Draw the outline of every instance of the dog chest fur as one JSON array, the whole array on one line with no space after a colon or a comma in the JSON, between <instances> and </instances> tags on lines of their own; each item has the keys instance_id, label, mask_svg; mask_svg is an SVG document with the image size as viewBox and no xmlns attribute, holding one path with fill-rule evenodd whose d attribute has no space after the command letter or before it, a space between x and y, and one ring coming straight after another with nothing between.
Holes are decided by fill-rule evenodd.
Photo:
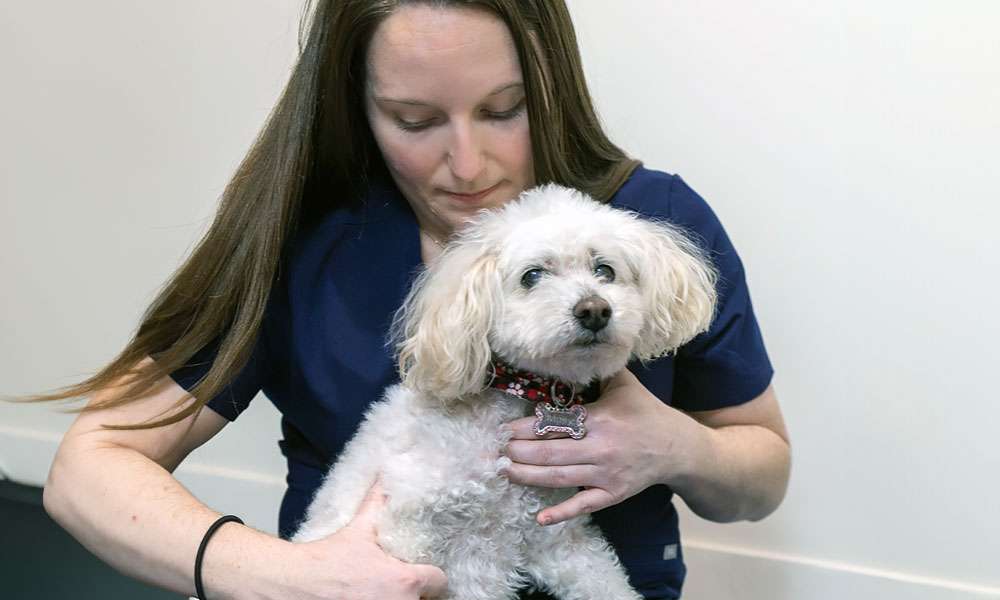
<instances>
[{"instance_id":1,"label":"dog chest fur","mask_svg":"<svg viewBox=\"0 0 1000 600\"><path fill-rule=\"evenodd\" d=\"M542 528L533 521L537 511L568 498L574 490L554 490L513 485L499 471L509 460L498 454L504 441L499 425L530 413L533 405L517 397L495 390L485 390L478 401L453 405L447 410L430 405L400 385L389 389L384 400L372 405L359 429L316 494L305 520L293 540L310 541L334 532L352 519L377 473L388 501L378 523L379 543L387 552L405 561L440 565L454 585L463 580L473 587L517 589L523 585L531 544L523 532ZM562 524L545 529L554 534Z\"/></svg>"}]
</instances>

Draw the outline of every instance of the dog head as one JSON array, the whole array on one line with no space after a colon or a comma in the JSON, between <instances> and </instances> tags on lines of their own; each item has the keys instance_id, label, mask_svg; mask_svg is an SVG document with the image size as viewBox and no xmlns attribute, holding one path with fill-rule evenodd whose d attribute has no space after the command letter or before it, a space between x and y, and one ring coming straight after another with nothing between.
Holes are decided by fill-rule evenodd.
<instances>
[{"instance_id":1,"label":"dog head","mask_svg":"<svg viewBox=\"0 0 1000 600\"><path fill-rule=\"evenodd\" d=\"M716 273L696 245L670 224L653 222L597 202L578 191L551 184L530 190L498 210L484 211L460 231L438 259L419 275L393 323L392 339L396 347L401 380L411 388L444 400L459 398L485 388L487 368L493 355L516 367L579 385L609 377L622 369L632 357L645 361L667 354L708 328L714 313Z\"/></svg>"}]
</instances>

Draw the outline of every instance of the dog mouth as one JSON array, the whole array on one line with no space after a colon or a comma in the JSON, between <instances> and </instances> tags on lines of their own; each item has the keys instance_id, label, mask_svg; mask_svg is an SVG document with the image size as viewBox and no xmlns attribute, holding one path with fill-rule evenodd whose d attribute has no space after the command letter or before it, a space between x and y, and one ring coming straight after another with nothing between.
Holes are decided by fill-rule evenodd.
<instances>
[{"instance_id":1,"label":"dog mouth","mask_svg":"<svg viewBox=\"0 0 1000 600\"><path fill-rule=\"evenodd\" d=\"M574 347L583 348L588 348L603 345L608 343L604 340L599 339L597 335L592 333L588 333L580 336L570 344Z\"/></svg>"}]
</instances>

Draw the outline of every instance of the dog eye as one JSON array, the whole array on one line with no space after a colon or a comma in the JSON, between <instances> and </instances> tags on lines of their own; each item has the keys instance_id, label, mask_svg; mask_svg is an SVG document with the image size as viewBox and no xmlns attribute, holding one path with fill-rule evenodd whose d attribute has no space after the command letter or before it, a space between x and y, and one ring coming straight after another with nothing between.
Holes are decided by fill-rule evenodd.
<instances>
[{"instance_id":1,"label":"dog eye","mask_svg":"<svg viewBox=\"0 0 1000 600\"><path fill-rule=\"evenodd\" d=\"M542 269L535 268L527 271L522 275L521 284L524 288L529 289L533 287L541 278L544 272Z\"/></svg>"},{"instance_id":2,"label":"dog eye","mask_svg":"<svg viewBox=\"0 0 1000 600\"><path fill-rule=\"evenodd\" d=\"M594 272L595 275L609 283L614 281L615 277L615 273L613 269L608 265L604 264L600 264L595 267Z\"/></svg>"}]
</instances>

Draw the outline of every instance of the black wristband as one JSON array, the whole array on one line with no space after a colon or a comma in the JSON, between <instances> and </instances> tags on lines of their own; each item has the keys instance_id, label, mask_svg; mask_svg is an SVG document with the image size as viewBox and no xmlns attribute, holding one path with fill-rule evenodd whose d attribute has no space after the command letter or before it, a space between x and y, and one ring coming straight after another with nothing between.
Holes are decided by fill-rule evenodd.
<instances>
[{"instance_id":1,"label":"black wristband","mask_svg":"<svg viewBox=\"0 0 1000 600\"><path fill-rule=\"evenodd\" d=\"M209 540L219 527L228 522L237 522L243 525L243 521L240 518L233 515L225 515L216 520L208 529L204 535L196 555L194 574L194 578L196 593L196 597L201 600L205 600L205 595L203 587L201 573L203 557Z\"/></svg>"}]
</instances>

